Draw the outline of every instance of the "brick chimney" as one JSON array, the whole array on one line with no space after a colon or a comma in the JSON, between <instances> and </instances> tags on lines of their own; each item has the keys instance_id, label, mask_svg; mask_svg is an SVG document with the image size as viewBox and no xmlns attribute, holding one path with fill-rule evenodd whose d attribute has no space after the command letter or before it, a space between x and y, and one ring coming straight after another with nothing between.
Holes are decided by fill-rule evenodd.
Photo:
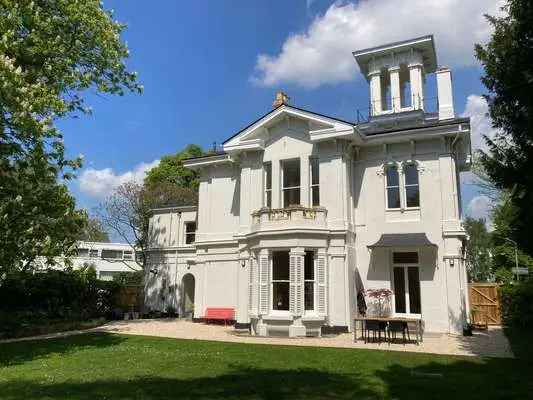
<instances>
[{"instance_id":1,"label":"brick chimney","mask_svg":"<svg viewBox=\"0 0 533 400\"><path fill-rule=\"evenodd\" d=\"M273 108L277 108L282 105L285 104L289 105L289 101L290 99L287 94L282 91L278 91L276 94L275 101L274 99L273 105L272 103Z\"/></svg>"}]
</instances>

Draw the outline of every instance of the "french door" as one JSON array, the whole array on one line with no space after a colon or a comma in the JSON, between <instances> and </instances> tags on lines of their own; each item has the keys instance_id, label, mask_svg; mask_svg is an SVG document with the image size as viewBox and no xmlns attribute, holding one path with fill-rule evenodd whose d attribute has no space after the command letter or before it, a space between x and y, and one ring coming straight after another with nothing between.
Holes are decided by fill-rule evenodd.
<instances>
[{"instance_id":1,"label":"french door","mask_svg":"<svg viewBox=\"0 0 533 400\"><path fill-rule=\"evenodd\" d=\"M393 284L394 298L395 314L421 314L421 304L420 287L419 266L393 266Z\"/></svg>"}]
</instances>

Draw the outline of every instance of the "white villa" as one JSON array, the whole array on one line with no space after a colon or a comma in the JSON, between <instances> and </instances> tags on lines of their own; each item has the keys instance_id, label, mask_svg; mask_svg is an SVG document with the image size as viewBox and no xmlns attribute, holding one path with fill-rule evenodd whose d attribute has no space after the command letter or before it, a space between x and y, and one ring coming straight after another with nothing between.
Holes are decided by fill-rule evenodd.
<instances>
[{"instance_id":1,"label":"white villa","mask_svg":"<svg viewBox=\"0 0 533 400\"><path fill-rule=\"evenodd\" d=\"M183 164L200 173L199 206L155 209L150 221L151 245L146 280L146 305L153 309L175 308L183 315L191 312L195 318L203 318L207 307L232 307L238 326L249 326L255 335L286 334L290 336L319 335L323 327L351 331L367 289L384 288L393 290L389 311L392 315L421 317L426 331L460 333L468 317L467 283L463 250L465 234L461 221L461 201L459 173L469 169L471 148L469 118L456 118L453 102L451 71L438 66L433 37L428 36L357 51L353 55L370 87L370 117L356 123L345 121L293 106L283 93L278 93L273 109L225 141L221 153L187 160ZM433 111L424 92L436 92L425 83L429 74L434 74L439 105ZM371 300L366 298L369 313L374 313Z\"/></svg>"}]
</instances>

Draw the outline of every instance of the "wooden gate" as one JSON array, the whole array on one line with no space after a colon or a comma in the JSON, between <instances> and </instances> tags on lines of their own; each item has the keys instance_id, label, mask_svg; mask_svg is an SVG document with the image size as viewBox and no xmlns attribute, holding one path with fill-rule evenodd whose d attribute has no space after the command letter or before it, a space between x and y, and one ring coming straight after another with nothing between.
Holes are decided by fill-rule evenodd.
<instances>
[{"instance_id":1,"label":"wooden gate","mask_svg":"<svg viewBox=\"0 0 533 400\"><path fill-rule=\"evenodd\" d=\"M482 325L501 325L501 315L499 289L499 285L494 283L469 283L469 290L470 304L472 319L473 319L472 323Z\"/></svg>"}]
</instances>

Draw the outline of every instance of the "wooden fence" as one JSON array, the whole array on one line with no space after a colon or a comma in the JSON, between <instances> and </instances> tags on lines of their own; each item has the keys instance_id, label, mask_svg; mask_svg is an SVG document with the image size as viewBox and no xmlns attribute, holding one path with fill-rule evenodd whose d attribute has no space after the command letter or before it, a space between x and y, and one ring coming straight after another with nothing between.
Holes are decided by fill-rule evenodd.
<instances>
[{"instance_id":1,"label":"wooden fence","mask_svg":"<svg viewBox=\"0 0 533 400\"><path fill-rule=\"evenodd\" d=\"M469 293L471 313L473 321L471 322L477 325L501 325L501 311L500 304L499 285L495 283L469 283Z\"/></svg>"},{"instance_id":2,"label":"wooden fence","mask_svg":"<svg viewBox=\"0 0 533 400\"><path fill-rule=\"evenodd\" d=\"M126 286L121 289L118 295L118 305L126 311L139 311L142 309L143 301L143 286L135 286Z\"/></svg>"}]
</instances>

